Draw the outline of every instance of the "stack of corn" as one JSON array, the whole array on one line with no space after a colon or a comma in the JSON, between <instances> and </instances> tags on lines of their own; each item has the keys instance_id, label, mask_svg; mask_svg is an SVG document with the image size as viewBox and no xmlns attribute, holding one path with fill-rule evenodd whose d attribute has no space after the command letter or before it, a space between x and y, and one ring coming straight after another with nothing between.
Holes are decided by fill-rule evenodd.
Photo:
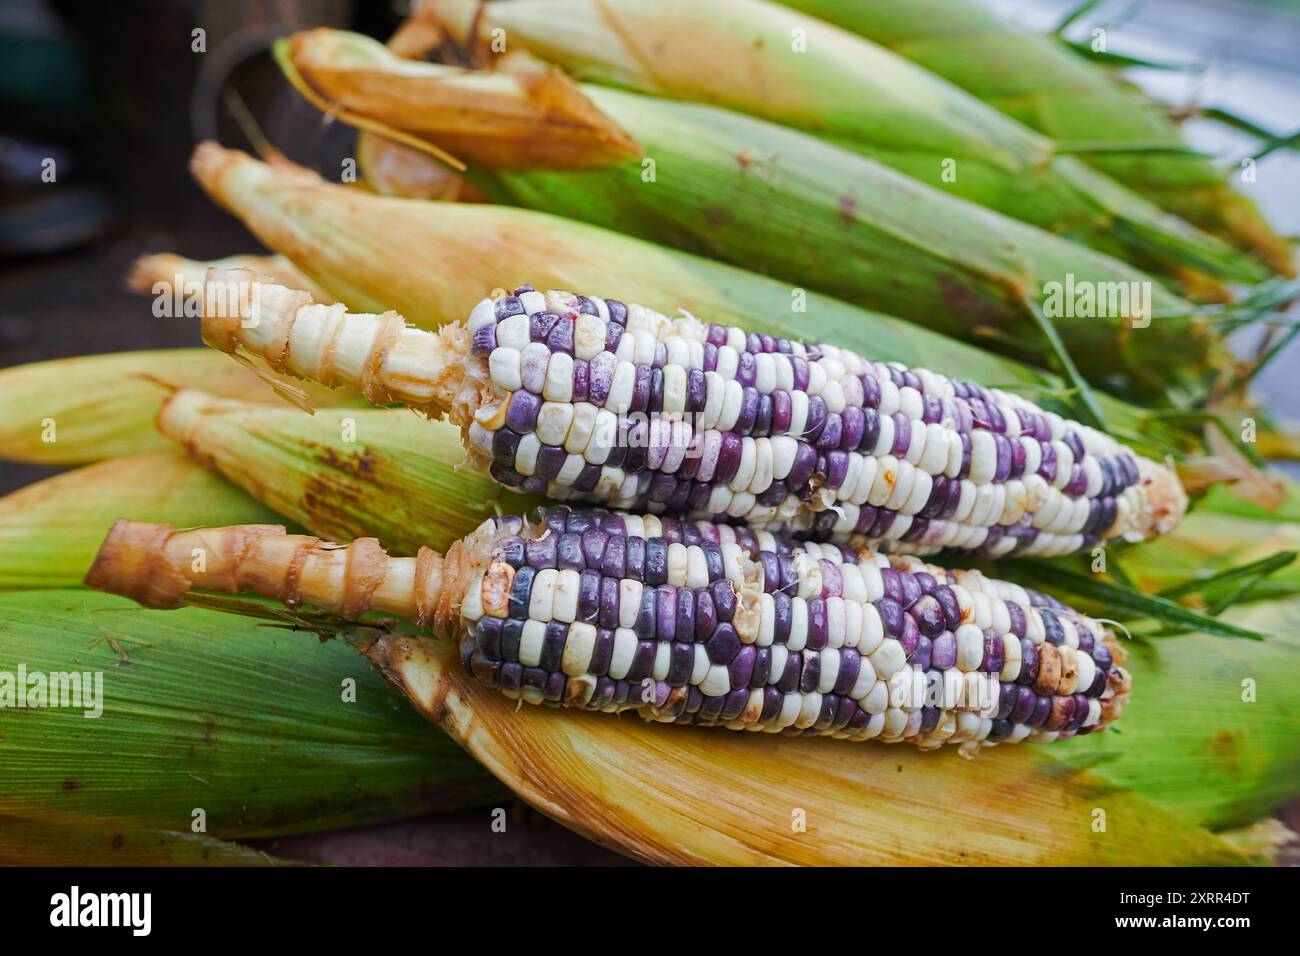
<instances>
[{"instance_id":1,"label":"stack of corn","mask_svg":"<svg viewBox=\"0 0 1300 956\"><path fill-rule=\"evenodd\" d=\"M665 100L581 85L535 60L513 58L491 74L402 61L354 36L314 32L282 48L294 82L368 127L368 169L405 198L386 198L205 145L194 156L199 182L283 258L143 259L131 281L143 290L181 275L204 293L204 350L76 360L98 389L67 394L56 363L0 372L0 456L83 467L0 500L0 589L68 588L8 595L0 652L55 667L95 634L105 658L130 658L134 708L105 722L139 742L126 768L104 768L53 711L27 736L3 727L15 771L55 739L58 758L1 808L0 858L26 859L52 833L93 855L98 833L126 834L118 859L258 861L239 846L179 834L193 805L207 806L219 839L292 832L492 799L497 784L437 735L413 735L342 641L323 651L293 635L271 638L218 609L344 637L424 714L516 794L577 831L646 861L703 863L1242 863L1258 855L1250 841L1215 831L1251 824L1294 793L1294 556L1285 527L1233 514L1216 494L1179 529L1189 499L1171 461L1201 448L1196 431L1088 386L1157 405L1195 400L1223 360L1215 334L1201 325L1032 320L1037 287L1071 270L1091 281L1152 282L1156 311L1196 311L1138 269L1152 269L1199 293L1260 276L1257 266L1053 152L1051 143L882 50L769 5L733 0L701 10L652 68L638 48L685 15L672 3L521 0L489 4L472 23L457 2L425 4L461 41L505 23L509 39L586 77L636 88ZM470 159L469 184L394 165L377 128L434 154ZM260 750L289 747L294 780L249 812ZM817 67L750 44L794 22L831 56ZM154 773L179 725L205 764L194 788ZM1148 592L1070 577L1077 553L1123 563ZM249 671L278 706L272 720L222 697ZM1244 711L1211 689L1267 673L1279 683ZM1206 774L1201 754L1229 735L1249 773ZM869 63L929 102L924 112L896 95L866 96ZM971 566L1010 556L1033 557L1020 584ZM737 50L736 70L698 71L692 57L706 47ZM949 197L928 165L952 151L961 171ZM1164 644L1145 615L1206 634ZM910 743L885 767L852 743ZM1134 262L1113 259L966 201L973 200ZM352 679L367 706L334 714L339 686ZM628 184L647 159L657 160L660 194ZM1220 615L1246 584L1268 602ZM445 201L485 194L546 212ZM72 589L89 583L175 615ZM900 311L906 323L802 287ZM805 832L789 822L812 798L816 819ZM61 441L38 440L53 408ZM1019 359L1059 366L1070 386ZM780 143L782 160L753 154L760 143ZM934 331L998 345L999 356ZM1067 590L1023 586L1038 573ZM872 123L894 123L892 149ZM429 250L431 264L393 250Z\"/></svg>"},{"instance_id":2,"label":"stack of corn","mask_svg":"<svg viewBox=\"0 0 1300 956\"><path fill-rule=\"evenodd\" d=\"M1230 186L1209 158L1187 150L1167 109L1151 102L1103 68L1085 61L1056 40L1017 30L978 0L857 0L851 4L833 0L781 0L785 4L874 41L959 86L1021 122L1080 152L1086 162L1183 218L1253 254L1279 274L1295 276L1294 251L1288 241L1274 231L1253 201Z\"/></svg>"}]
</instances>

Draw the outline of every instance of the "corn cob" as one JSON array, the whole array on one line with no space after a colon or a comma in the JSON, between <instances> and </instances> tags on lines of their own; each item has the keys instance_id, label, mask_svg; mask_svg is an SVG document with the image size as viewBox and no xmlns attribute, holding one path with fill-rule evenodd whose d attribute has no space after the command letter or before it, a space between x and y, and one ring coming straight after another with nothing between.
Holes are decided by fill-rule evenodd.
<instances>
[{"instance_id":1,"label":"corn cob","mask_svg":"<svg viewBox=\"0 0 1300 956\"><path fill-rule=\"evenodd\" d=\"M1199 273L1255 282L1267 274L1253 259L1169 214L1073 157L1054 155L1056 144L946 81L871 42L807 16L761 0L555 0L423 0L423 13L440 19L453 39L487 48L502 34L508 51L523 48L569 70L579 78L674 99L711 103L805 130L863 152L908 175L1009 215L1120 253L1120 257L1165 274Z\"/></svg>"},{"instance_id":2,"label":"corn cob","mask_svg":"<svg viewBox=\"0 0 1300 956\"><path fill-rule=\"evenodd\" d=\"M971 572L949 572L910 558L896 560L837 546L800 545L737 527L554 506L542 512L536 526L512 516L490 519L442 556L426 548L415 558L390 558L372 537L340 547L275 526L249 525L192 531L123 520L116 522L86 578L87 584L157 607L179 607L188 590L251 591L295 606L306 602L354 620L371 610L400 615L460 645L462 663L478 679L524 701L614 712L631 709L654 721L914 743L928 750L952 742L974 750L1004 741L1049 740L1106 728L1128 697L1129 676L1115 663L1121 649L1101 626L1047 597Z\"/></svg>"},{"instance_id":3,"label":"corn cob","mask_svg":"<svg viewBox=\"0 0 1300 956\"><path fill-rule=\"evenodd\" d=\"M443 147L471 164L473 179L495 199L559 214L730 262L852 301L862 301L957 338L989 339L992 330L1018 350L1041 339L1028 303L1069 274L1080 284L1145 283L1154 315L1190 313L1192 306L1131 265L918 182L872 159L807 134L728 110L571 83L550 67L491 73L402 61L367 37L324 29L294 36L289 56L304 80L353 114L369 117ZM1131 299L1128 314L1107 307L1098 317L1055 317L1054 323L1085 374L1101 380L1121 366L1141 367L1157 352L1164 385L1195 379L1213 352L1213 338L1186 322L1159 318L1132 332L1141 304ZM642 151L656 163L654 182L645 182ZM620 147L600 150L590 144L607 140ZM1022 353L1041 360L1043 354L1031 346Z\"/></svg>"},{"instance_id":4,"label":"corn cob","mask_svg":"<svg viewBox=\"0 0 1300 956\"><path fill-rule=\"evenodd\" d=\"M1295 275L1294 248L1272 229L1253 201L1230 186L1212 158L1188 151L1166 109L1116 78L1111 71L1090 63L1053 39L1019 30L979 0L854 0L782 0L783 4L805 12L876 42L941 76L1020 121L1071 148L1083 147L1082 160L1196 225L1251 252L1277 272ZM1102 150L1087 151L1091 144L1102 144Z\"/></svg>"},{"instance_id":5,"label":"corn cob","mask_svg":"<svg viewBox=\"0 0 1300 956\"><path fill-rule=\"evenodd\" d=\"M313 304L310 295L259 281L250 272L213 273L208 282L243 292L237 307L204 314L203 340L224 352L249 351L282 372L328 384L354 386L376 403L401 402L430 414L446 414L464 431L472 460L506 486L558 498L582 497L619 507L731 517L804 535L927 553L946 548L977 550L989 555L1069 553L1112 538L1138 540L1171 530L1186 508L1186 498L1172 471L1134 454L1102 433L1039 409L1023 398L916 369L868 361L848 351L704 324L690 315L674 320L637 305L528 287L475 306L467 322L430 333L408 327L395 312L376 317Z\"/></svg>"}]
</instances>

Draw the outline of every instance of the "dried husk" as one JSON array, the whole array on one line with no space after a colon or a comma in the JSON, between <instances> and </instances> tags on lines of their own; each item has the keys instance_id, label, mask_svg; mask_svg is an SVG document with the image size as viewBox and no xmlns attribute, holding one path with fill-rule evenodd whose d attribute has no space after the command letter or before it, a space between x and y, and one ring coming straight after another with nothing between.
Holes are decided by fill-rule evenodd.
<instances>
[{"instance_id":1,"label":"dried husk","mask_svg":"<svg viewBox=\"0 0 1300 956\"><path fill-rule=\"evenodd\" d=\"M872 749L850 742L657 726L637 720L519 705L470 679L456 662L454 648L425 639L389 634L370 645L368 655L407 695L414 705L531 805L583 835L644 861L666 864L765 865L1028 865L1241 864L1248 859L1232 845L1085 771L1063 771L1062 765L1033 752L1050 748L1006 747L969 762L957 754Z\"/></svg>"}]
</instances>

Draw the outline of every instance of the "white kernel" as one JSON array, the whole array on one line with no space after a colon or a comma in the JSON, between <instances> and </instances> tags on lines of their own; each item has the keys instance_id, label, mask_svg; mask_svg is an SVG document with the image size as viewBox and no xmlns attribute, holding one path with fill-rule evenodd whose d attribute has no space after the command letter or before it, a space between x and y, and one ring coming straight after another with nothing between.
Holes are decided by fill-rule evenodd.
<instances>
[{"instance_id":1,"label":"white kernel","mask_svg":"<svg viewBox=\"0 0 1300 956\"><path fill-rule=\"evenodd\" d=\"M878 376L878 380L880 387L881 397L878 408L882 421L898 411L900 407L900 396L898 387L894 385L892 380L887 372Z\"/></svg>"},{"instance_id":2,"label":"white kernel","mask_svg":"<svg viewBox=\"0 0 1300 956\"><path fill-rule=\"evenodd\" d=\"M696 425L699 430L706 431L716 428L717 423L721 415L725 392L725 380L715 371L705 373L706 397L704 406L699 415Z\"/></svg>"},{"instance_id":3,"label":"white kernel","mask_svg":"<svg viewBox=\"0 0 1300 956\"><path fill-rule=\"evenodd\" d=\"M579 315L575 323L574 334L574 351L577 359L589 361L604 350L606 338L606 324L597 316L592 316L584 313Z\"/></svg>"},{"instance_id":4,"label":"white kernel","mask_svg":"<svg viewBox=\"0 0 1300 956\"><path fill-rule=\"evenodd\" d=\"M798 442L793 438L787 435L775 436L768 440L771 451L771 479L777 481L784 481L791 472L798 448Z\"/></svg>"},{"instance_id":5,"label":"white kernel","mask_svg":"<svg viewBox=\"0 0 1300 956\"><path fill-rule=\"evenodd\" d=\"M827 635L828 647L837 649L845 645L847 634L847 619L846 604L841 597L833 596L826 599L827 619Z\"/></svg>"},{"instance_id":6,"label":"white kernel","mask_svg":"<svg viewBox=\"0 0 1300 956\"><path fill-rule=\"evenodd\" d=\"M524 622L521 632L518 652L520 664L527 667L535 667L539 665L545 637L546 625L541 621L534 618Z\"/></svg>"},{"instance_id":7,"label":"white kernel","mask_svg":"<svg viewBox=\"0 0 1300 956\"><path fill-rule=\"evenodd\" d=\"M514 392L522 387L521 368L521 356L518 350L506 347L498 347L491 352L488 360L490 377L493 383L503 390Z\"/></svg>"},{"instance_id":8,"label":"white kernel","mask_svg":"<svg viewBox=\"0 0 1300 956\"><path fill-rule=\"evenodd\" d=\"M604 465L618 440L618 415L607 409L599 409L596 414L594 427L582 454L590 464Z\"/></svg>"},{"instance_id":9,"label":"white kernel","mask_svg":"<svg viewBox=\"0 0 1300 956\"><path fill-rule=\"evenodd\" d=\"M950 478L956 478L960 473L964 455L964 447L961 434L955 431L947 431L947 462L943 474Z\"/></svg>"},{"instance_id":10,"label":"white kernel","mask_svg":"<svg viewBox=\"0 0 1300 956\"><path fill-rule=\"evenodd\" d=\"M694 657L691 674L689 681L691 685L698 685L705 679L711 665L707 652L703 643L694 643Z\"/></svg>"},{"instance_id":11,"label":"white kernel","mask_svg":"<svg viewBox=\"0 0 1300 956\"><path fill-rule=\"evenodd\" d=\"M742 408L743 400L743 387L734 379L730 379L725 384L722 409L716 427L723 432L731 431L735 426Z\"/></svg>"},{"instance_id":12,"label":"white kernel","mask_svg":"<svg viewBox=\"0 0 1300 956\"><path fill-rule=\"evenodd\" d=\"M667 552L667 583L679 588L687 585L690 554L690 548L680 542L673 542L668 545Z\"/></svg>"},{"instance_id":13,"label":"white kernel","mask_svg":"<svg viewBox=\"0 0 1300 956\"><path fill-rule=\"evenodd\" d=\"M869 666L860 666L857 681L847 694L853 699L860 701L879 683L873 668Z\"/></svg>"},{"instance_id":14,"label":"white kernel","mask_svg":"<svg viewBox=\"0 0 1300 956\"><path fill-rule=\"evenodd\" d=\"M802 651L806 645L807 639L807 627L808 617L806 600L795 596L791 601L791 623L790 632L786 645L789 651L794 652Z\"/></svg>"},{"instance_id":15,"label":"white kernel","mask_svg":"<svg viewBox=\"0 0 1300 956\"><path fill-rule=\"evenodd\" d=\"M873 453L876 457L890 456L895 437L895 425L892 417L881 415L879 433Z\"/></svg>"},{"instance_id":16,"label":"white kernel","mask_svg":"<svg viewBox=\"0 0 1300 956\"><path fill-rule=\"evenodd\" d=\"M860 561L857 566L863 580L866 593L866 600L873 602L884 596L884 590L883 579L880 573L880 568L874 563Z\"/></svg>"},{"instance_id":17,"label":"white kernel","mask_svg":"<svg viewBox=\"0 0 1300 956\"><path fill-rule=\"evenodd\" d=\"M1004 633L1002 637L1004 656L1004 665L998 676L1001 681L1006 682L1015 681L1019 676L1022 664L1022 648L1018 637L1013 633Z\"/></svg>"},{"instance_id":18,"label":"white kernel","mask_svg":"<svg viewBox=\"0 0 1300 956\"><path fill-rule=\"evenodd\" d=\"M479 573L467 588L460 609L460 615L466 621L471 623L482 618L484 614L482 591L484 575Z\"/></svg>"},{"instance_id":19,"label":"white kernel","mask_svg":"<svg viewBox=\"0 0 1300 956\"><path fill-rule=\"evenodd\" d=\"M625 361L620 361L615 369L606 403L606 409L616 414L624 414L629 410L633 396L636 370L632 363Z\"/></svg>"},{"instance_id":20,"label":"white kernel","mask_svg":"<svg viewBox=\"0 0 1300 956\"><path fill-rule=\"evenodd\" d=\"M625 678L634 662L638 644L638 640L634 632L627 627L621 627L615 630L612 653L609 668L608 675L611 679L620 680Z\"/></svg>"},{"instance_id":21,"label":"white kernel","mask_svg":"<svg viewBox=\"0 0 1300 956\"><path fill-rule=\"evenodd\" d=\"M715 367L717 372L724 380L729 382L735 380L739 359L739 353L737 349L729 345L723 345L718 348Z\"/></svg>"},{"instance_id":22,"label":"white kernel","mask_svg":"<svg viewBox=\"0 0 1300 956\"><path fill-rule=\"evenodd\" d=\"M838 649L827 647L821 650L819 654L820 663L819 672L819 680L817 691L824 695L832 691L838 678L840 665L841 655Z\"/></svg>"},{"instance_id":23,"label":"white kernel","mask_svg":"<svg viewBox=\"0 0 1300 956\"><path fill-rule=\"evenodd\" d=\"M654 681L664 681L668 676L671 666L672 644L667 641L661 641L657 643L654 662L651 676Z\"/></svg>"},{"instance_id":24,"label":"white kernel","mask_svg":"<svg viewBox=\"0 0 1300 956\"><path fill-rule=\"evenodd\" d=\"M910 516L918 514L928 502L933 489L933 478L927 473L916 467L911 474L913 486L910 494L900 509L902 514Z\"/></svg>"},{"instance_id":25,"label":"white kernel","mask_svg":"<svg viewBox=\"0 0 1300 956\"><path fill-rule=\"evenodd\" d=\"M567 353L558 352L551 355L546 372L542 395L548 401L569 403L572 399L574 372L574 361Z\"/></svg>"},{"instance_id":26,"label":"white kernel","mask_svg":"<svg viewBox=\"0 0 1300 956\"><path fill-rule=\"evenodd\" d=\"M860 700L860 707L865 711L874 715L879 715L884 713L888 706L889 698L888 685L884 680L875 679L866 693ZM871 668L863 668L870 673L874 674Z\"/></svg>"},{"instance_id":27,"label":"white kernel","mask_svg":"<svg viewBox=\"0 0 1300 956\"><path fill-rule=\"evenodd\" d=\"M900 642L894 638L884 638L875 649L868 654L868 658L878 677L882 680L886 680L906 666L906 655Z\"/></svg>"},{"instance_id":28,"label":"white kernel","mask_svg":"<svg viewBox=\"0 0 1300 956\"><path fill-rule=\"evenodd\" d=\"M728 693L731 689L729 672L726 666L718 664L711 664L699 686L700 691L707 696L720 696Z\"/></svg>"},{"instance_id":29,"label":"white kernel","mask_svg":"<svg viewBox=\"0 0 1300 956\"><path fill-rule=\"evenodd\" d=\"M1062 489L1069 483L1074 463L1074 456L1070 446L1061 441L1052 441L1052 446L1055 450L1057 459L1056 466L1056 473L1053 484L1057 489Z\"/></svg>"},{"instance_id":30,"label":"white kernel","mask_svg":"<svg viewBox=\"0 0 1300 956\"><path fill-rule=\"evenodd\" d=\"M598 637L598 632L595 626L584 622L576 622L569 626L561 661L561 669L568 677L577 677L585 674L588 670Z\"/></svg>"},{"instance_id":31,"label":"white kernel","mask_svg":"<svg viewBox=\"0 0 1300 956\"><path fill-rule=\"evenodd\" d=\"M628 578L622 578L619 584L619 625L624 628L631 628L635 623L640 607L643 589L641 582Z\"/></svg>"},{"instance_id":32,"label":"white kernel","mask_svg":"<svg viewBox=\"0 0 1300 956\"><path fill-rule=\"evenodd\" d=\"M663 367L663 395L662 414L667 415L679 415L685 411L687 383L686 372L682 365L670 364Z\"/></svg>"},{"instance_id":33,"label":"white kernel","mask_svg":"<svg viewBox=\"0 0 1300 956\"><path fill-rule=\"evenodd\" d=\"M578 479L587 462L581 455L569 453L552 483L553 486L558 486L562 488L571 487Z\"/></svg>"},{"instance_id":34,"label":"white kernel","mask_svg":"<svg viewBox=\"0 0 1300 956\"><path fill-rule=\"evenodd\" d=\"M530 325L529 318L525 315L514 315L496 324L496 339L498 348L508 348L520 353L530 342Z\"/></svg>"},{"instance_id":35,"label":"white kernel","mask_svg":"<svg viewBox=\"0 0 1300 956\"><path fill-rule=\"evenodd\" d=\"M538 440L543 444L554 446L562 446L566 441L574 412L571 404L554 401L543 402L537 418L535 429Z\"/></svg>"},{"instance_id":36,"label":"white kernel","mask_svg":"<svg viewBox=\"0 0 1300 956\"><path fill-rule=\"evenodd\" d=\"M573 415L565 441L564 446L566 451L573 455L580 455L585 449L589 441L596 422L598 409L593 405L587 402L581 402L573 405Z\"/></svg>"},{"instance_id":37,"label":"white kernel","mask_svg":"<svg viewBox=\"0 0 1300 956\"><path fill-rule=\"evenodd\" d=\"M976 429L971 432L971 448L969 480L978 486L991 482L996 472L997 458L996 444L992 433L983 429Z\"/></svg>"},{"instance_id":38,"label":"white kernel","mask_svg":"<svg viewBox=\"0 0 1300 956\"><path fill-rule=\"evenodd\" d=\"M863 630L863 605L858 601L845 599L843 603L843 609L845 624L844 646L850 648L859 648L861 643Z\"/></svg>"},{"instance_id":39,"label":"white kernel","mask_svg":"<svg viewBox=\"0 0 1300 956\"><path fill-rule=\"evenodd\" d=\"M788 434L797 438L802 438L806 429L809 404L809 395L803 391L794 391L790 393L791 405L791 421Z\"/></svg>"},{"instance_id":40,"label":"white kernel","mask_svg":"<svg viewBox=\"0 0 1300 956\"><path fill-rule=\"evenodd\" d=\"M516 452L515 469L524 476L530 476L534 474L538 455L540 451L540 441L535 433L530 433L521 437Z\"/></svg>"}]
</instances>

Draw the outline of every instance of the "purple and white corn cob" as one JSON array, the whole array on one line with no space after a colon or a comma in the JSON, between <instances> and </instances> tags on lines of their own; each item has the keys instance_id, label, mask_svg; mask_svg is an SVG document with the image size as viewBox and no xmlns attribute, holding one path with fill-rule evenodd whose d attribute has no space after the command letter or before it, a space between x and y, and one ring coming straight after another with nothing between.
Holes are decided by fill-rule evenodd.
<instances>
[{"instance_id":1,"label":"purple and white corn cob","mask_svg":"<svg viewBox=\"0 0 1300 956\"><path fill-rule=\"evenodd\" d=\"M1100 625L1044 595L973 572L949 572L911 557L894 557L835 545L801 544L737 526L554 506L543 511L540 524L531 527L514 517L490 521L497 533L488 568L470 584L460 610L467 631L461 657L474 676L514 697L612 712L634 708L649 720L911 743L924 747L1053 739L1101 729L1119 714L1130 680L1116 662L1120 649Z\"/></svg>"},{"instance_id":2,"label":"purple and white corn cob","mask_svg":"<svg viewBox=\"0 0 1300 956\"><path fill-rule=\"evenodd\" d=\"M1117 717L1130 691L1119 647L1102 626L1046 596L972 572L950 572L905 555L892 558L840 545L799 543L741 526L552 505L532 523L516 517L492 518L441 556L423 548L418 557L391 558L370 538L342 547L266 525L187 530L123 521L116 523L87 578L89 584L156 606L178 607L189 589L257 592L295 606L310 603L354 620L369 610L401 615L460 645L462 663L479 680L525 702L612 712L632 710L653 721L912 744L927 749L955 743L968 752L1003 742L1044 741L1102 730ZM196 547L208 556L202 567L192 561Z\"/></svg>"},{"instance_id":3,"label":"purple and white corn cob","mask_svg":"<svg viewBox=\"0 0 1300 956\"><path fill-rule=\"evenodd\" d=\"M265 357L277 369L320 381L361 385L375 401L401 401L433 413L447 413L464 428L472 459L507 486L554 498L592 501L632 510L744 521L798 537L925 554L953 547L992 556L1065 554L1116 539L1135 541L1171 530L1186 509L1186 496L1173 470L1139 456L1099 431L1047 412L1021 397L917 369L869 360L845 350L706 324L689 315L673 319L634 304L526 287L475 306L466 326L450 326L435 334L406 328L396 316L349 315L340 307L317 306L304 294L266 285L256 328L205 317L205 340L230 352L240 345Z\"/></svg>"}]
</instances>

